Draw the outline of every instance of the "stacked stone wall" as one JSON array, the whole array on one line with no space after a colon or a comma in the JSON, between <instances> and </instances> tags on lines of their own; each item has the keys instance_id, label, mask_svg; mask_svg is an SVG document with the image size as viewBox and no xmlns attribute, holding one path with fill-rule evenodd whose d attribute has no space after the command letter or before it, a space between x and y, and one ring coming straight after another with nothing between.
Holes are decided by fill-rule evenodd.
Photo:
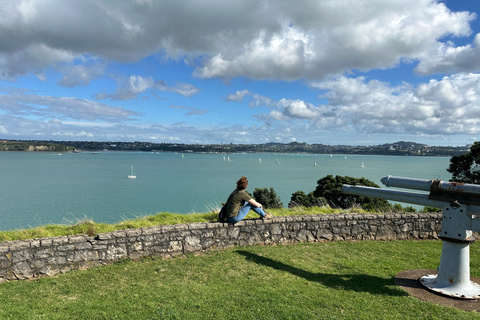
<instances>
[{"instance_id":1,"label":"stacked stone wall","mask_svg":"<svg viewBox=\"0 0 480 320\"><path fill-rule=\"evenodd\" d=\"M123 230L100 234L95 237L79 235L6 242L0 243L0 282L49 276L77 269L86 269L90 267L109 264L124 259L136 260L146 257L172 257L180 255L239 246L283 244L302 242L373 240L436 239L441 227L442 213L418 213L416 214L387 214L383 215L355 214L317 215L277 217L266 220L244 220L234 225L220 222L183 224Z\"/></svg>"}]
</instances>

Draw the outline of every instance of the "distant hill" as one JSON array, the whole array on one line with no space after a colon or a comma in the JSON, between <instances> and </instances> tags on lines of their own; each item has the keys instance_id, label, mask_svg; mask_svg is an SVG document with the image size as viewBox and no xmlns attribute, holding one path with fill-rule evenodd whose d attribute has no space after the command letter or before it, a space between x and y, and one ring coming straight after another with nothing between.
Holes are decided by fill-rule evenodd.
<instances>
[{"instance_id":1,"label":"distant hill","mask_svg":"<svg viewBox=\"0 0 480 320\"><path fill-rule=\"evenodd\" d=\"M70 152L74 150L74 147L58 143L54 144L53 143L35 142L10 141L5 140L0 140L0 151L22 151L33 152L37 151L42 152Z\"/></svg>"},{"instance_id":2,"label":"distant hill","mask_svg":"<svg viewBox=\"0 0 480 320\"><path fill-rule=\"evenodd\" d=\"M101 150L110 151L131 151L154 152L211 153L299 153L326 154L352 154L375 155L394 155L417 156L446 156L450 157L468 152L469 146L454 147L452 146L433 146L412 142L401 141L379 145L367 146L332 145L316 144L309 144L302 142L280 143L252 144L192 144L170 143L132 142L119 142L73 141L26 141L4 140L0 142L0 151L45 151L66 152L75 150L92 151L97 151Z\"/></svg>"}]
</instances>

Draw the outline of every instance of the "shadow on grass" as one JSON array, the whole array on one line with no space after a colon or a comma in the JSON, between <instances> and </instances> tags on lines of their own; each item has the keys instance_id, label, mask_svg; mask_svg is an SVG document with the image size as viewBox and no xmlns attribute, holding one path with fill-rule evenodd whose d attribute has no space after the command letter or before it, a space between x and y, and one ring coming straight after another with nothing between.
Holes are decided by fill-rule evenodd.
<instances>
[{"instance_id":1,"label":"shadow on grass","mask_svg":"<svg viewBox=\"0 0 480 320\"><path fill-rule=\"evenodd\" d=\"M301 277L309 281L314 281L335 289L351 290L357 292L366 292L378 295L405 296L409 295L398 287L397 289L393 276L391 279L387 279L369 275L361 274L337 274L315 273L309 272L283 263L275 260L257 255L257 254L241 250L238 250L237 253L244 256L249 260L261 265L263 265L278 270L288 272L296 276Z\"/></svg>"}]
</instances>

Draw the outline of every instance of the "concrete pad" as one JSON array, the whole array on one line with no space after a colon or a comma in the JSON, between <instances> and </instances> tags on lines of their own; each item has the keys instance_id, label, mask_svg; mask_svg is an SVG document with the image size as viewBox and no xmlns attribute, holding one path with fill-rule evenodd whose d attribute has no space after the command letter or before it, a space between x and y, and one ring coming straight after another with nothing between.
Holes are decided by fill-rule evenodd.
<instances>
[{"instance_id":1,"label":"concrete pad","mask_svg":"<svg viewBox=\"0 0 480 320\"><path fill-rule=\"evenodd\" d=\"M399 272L395 277L395 282L411 295L421 300L437 304L443 306L450 307L466 311L480 311L480 300L478 299L471 300L448 297L429 290L422 285L419 280L423 276L430 274L437 274L437 270L420 269L415 270L408 270ZM480 279L478 278L471 277L471 281L473 281L480 284Z\"/></svg>"}]
</instances>

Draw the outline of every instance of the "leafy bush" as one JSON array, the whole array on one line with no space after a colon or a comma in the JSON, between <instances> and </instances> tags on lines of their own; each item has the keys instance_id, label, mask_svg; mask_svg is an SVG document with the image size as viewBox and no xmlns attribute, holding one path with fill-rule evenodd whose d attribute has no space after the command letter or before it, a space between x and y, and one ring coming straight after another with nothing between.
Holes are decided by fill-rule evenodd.
<instances>
[{"instance_id":1,"label":"leafy bush","mask_svg":"<svg viewBox=\"0 0 480 320\"><path fill-rule=\"evenodd\" d=\"M261 203L263 205L264 209L275 208L281 208L284 206L283 205L276 193L272 187L269 188L271 189L265 188L255 188L254 192L253 193L253 198L257 201Z\"/></svg>"},{"instance_id":2,"label":"leafy bush","mask_svg":"<svg viewBox=\"0 0 480 320\"><path fill-rule=\"evenodd\" d=\"M348 195L341 192L342 187L344 184L353 185L359 185L379 188L379 186L370 180L363 178L355 178L347 176L336 176L328 175L322 178L317 181L317 186L314 192L314 197L319 198L324 197L328 202L330 206L345 209L349 208L355 205L359 205L364 209L368 211L392 211L392 205L387 200L369 197L354 195Z\"/></svg>"},{"instance_id":3,"label":"leafy bush","mask_svg":"<svg viewBox=\"0 0 480 320\"><path fill-rule=\"evenodd\" d=\"M316 206L321 207L326 205L327 201L323 198L316 198L312 190L308 195L304 192L299 190L292 194L291 199L288 205L289 208L300 207L298 206L307 207L311 207Z\"/></svg>"}]
</instances>

